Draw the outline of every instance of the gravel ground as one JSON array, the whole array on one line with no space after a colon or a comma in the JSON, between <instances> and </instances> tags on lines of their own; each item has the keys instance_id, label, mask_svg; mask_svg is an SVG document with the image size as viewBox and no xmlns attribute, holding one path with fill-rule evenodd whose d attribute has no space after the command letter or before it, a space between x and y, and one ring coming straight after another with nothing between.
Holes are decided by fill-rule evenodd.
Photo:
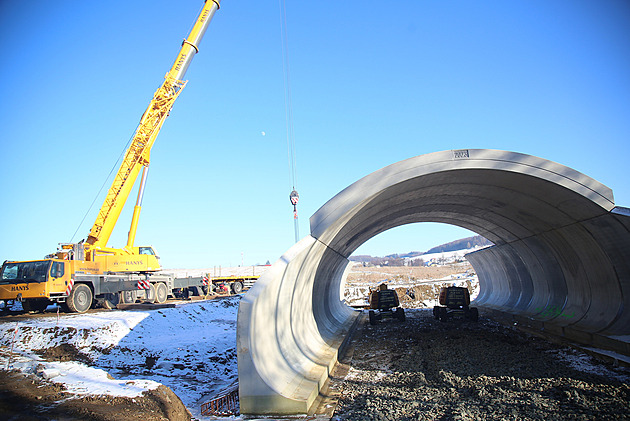
<instances>
[{"instance_id":1,"label":"gravel ground","mask_svg":"<svg viewBox=\"0 0 630 421\"><path fill-rule=\"evenodd\" d=\"M389 318L374 327L365 322L356 331L351 345L352 359L346 376L332 381L331 388L341 395L333 420L540 420L544 419L609 420L630 419L630 374L628 370L606 366L581 353L498 324L483 317L483 311L478 323L461 320L442 322L434 320L431 310L406 310L407 318L405 324Z\"/></svg>"}]
</instances>

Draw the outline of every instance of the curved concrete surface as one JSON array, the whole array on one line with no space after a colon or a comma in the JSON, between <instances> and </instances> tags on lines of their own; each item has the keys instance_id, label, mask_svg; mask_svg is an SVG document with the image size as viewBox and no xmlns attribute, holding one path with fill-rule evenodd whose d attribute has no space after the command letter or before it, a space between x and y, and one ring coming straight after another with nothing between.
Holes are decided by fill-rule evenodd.
<instances>
[{"instance_id":1,"label":"curved concrete surface","mask_svg":"<svg viewBox=\"0 0 630 421\"><path fill-rule=\"evenodd\" d=\"M427 154L396 163L370 174L345 189L320 208L310 219L311 233L283 255L243 298L239 309L237 335L241 412L245 414L287 414L307 412L337 361L337 352L357 314L342 302L340 293L349 256L365 241L393 227L416 222L440 222L464 227L491 240L496 246L467 255L479 277L481 289L476 305L510 314L538 323L542 327L580 342L599 345L630 334L630 210L614 207L612 191L598 182L568 167L533 156L497 150L457 150Z\"/></svg>"}]
</instances>

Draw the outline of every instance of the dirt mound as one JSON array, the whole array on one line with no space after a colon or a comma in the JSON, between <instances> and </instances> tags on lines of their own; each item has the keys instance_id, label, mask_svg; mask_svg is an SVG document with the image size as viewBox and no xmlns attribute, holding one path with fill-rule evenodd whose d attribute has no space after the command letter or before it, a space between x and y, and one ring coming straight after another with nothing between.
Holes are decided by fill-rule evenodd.
<instances>
[{"instance_id":1,"label":"dirt mound","mask_svg":"<svg viewBox=\"0 0 630 421\"><path fill-rule=\"evenodd\" d=\"M6 419L17 419L27 421L39 421L54 419L61 421L93 420L98 421L118 421L122 420L139 421L187 421L191 419L191 415L180 400L169 388L162 385L156 389L145 392L141 397L131 398L104 396L90 396L68 400L69 396L62 385L46 382L35 376L28 376L17 371L3 372L0 378L0 414Z\"/></svg>"},{"instance_id":2,"label":"dirt mound","mask_svg":"<svg viewBox=\"0 0 630 421\"><path fill-rule=\"evenodd\" d=\"M3 371L0 376L0 414L6 419L12 419L28 421L35 420L47 420L54 415L59 415L59 420L71 420L72 418L63 417L50 407L57 401L65 398L68 396L61 385L53 384L43 383L36 378L27 376L17 371Z\"/></svg>"},{"instance_id":3,"label":"dirt mound","mask_svg":"<svg viewBox=\"0 0 630 421\"><path fill-rule=\"evenodd\" d=\"M49 362L56 361L62 362L69 361L77 361L89 364L91 363L90 359L84 355L74 346L70 344L65 343L52 347L34 351L44 359Z\"/></svg>"},{"instance_id":4,"label":"dirt mound","mask_svg":"<svg viewBox=\"0 0 630 421\"><path fill-rule=\"evenodd\" d=\"M142 397L134 398L129 398L106 396L90 396L68 401L59 406L59 410L71 413L79 419L110 421L118 421L122 419L132 421L156 421L160 420L177 421L187 421L191 419L191 415L177 396L166 386L161 385L156 389L145 392Z\"/></svg>"}]
</instances>

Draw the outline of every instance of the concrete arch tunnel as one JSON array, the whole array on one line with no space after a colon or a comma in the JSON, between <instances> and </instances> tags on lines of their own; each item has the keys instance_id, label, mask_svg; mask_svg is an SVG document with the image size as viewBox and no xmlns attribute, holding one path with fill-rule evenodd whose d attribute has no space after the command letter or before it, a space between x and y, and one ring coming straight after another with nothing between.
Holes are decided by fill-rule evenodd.
<instances>
[{"instance_id":1,"label":"concrete arch tunnel","mask_svg":"<svg viewBox=\"0 0 630 421\"><path fill-rule=\"evenodd\" d=\"M478 233L493 242L494 246L467 255L480 281L480 293L475 302L477 306L504 314L579 343L610 349L630 356L630 209L615 207L611 190L595 180L563 165L536 157L507 151L474 149L437 152L408 159L383 168L350 185L320 208L310 219L311 233L291 248L268 270L242 299L238 315L237 339L241 412L245 414L284 414L307 413L337 361L337 353L358 315L342 301L342 290L350 255L367 240L391 228L415 222L440 222L459 226Z\"/></svg>"}]
</instances>

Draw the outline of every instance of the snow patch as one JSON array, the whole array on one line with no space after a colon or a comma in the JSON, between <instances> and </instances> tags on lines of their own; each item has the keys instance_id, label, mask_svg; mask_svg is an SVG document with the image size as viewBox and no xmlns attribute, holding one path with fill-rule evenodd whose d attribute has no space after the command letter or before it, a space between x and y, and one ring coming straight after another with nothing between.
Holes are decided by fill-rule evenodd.
<instances>
[{"instance_id":1,"label":"snow patch","mask_svg":"<svg viewBox=\"0 0 630 421\"><path fill-rule=\"evenodd\" d=\"M173 308L144 311L103 311L87 314L29 318L18 322L0 323L0 363L3 368L19 370L28 374L34 374L53 382L63 384L70 393L77 395L103 395L135 397L162 384L171 388L196 418L201 418L200 405L237 380L236 323L240 295L207 301L186 303ZM43 352L55 348L73 351L86 362L60 361Z\"/></svg>"}]
</instances>

